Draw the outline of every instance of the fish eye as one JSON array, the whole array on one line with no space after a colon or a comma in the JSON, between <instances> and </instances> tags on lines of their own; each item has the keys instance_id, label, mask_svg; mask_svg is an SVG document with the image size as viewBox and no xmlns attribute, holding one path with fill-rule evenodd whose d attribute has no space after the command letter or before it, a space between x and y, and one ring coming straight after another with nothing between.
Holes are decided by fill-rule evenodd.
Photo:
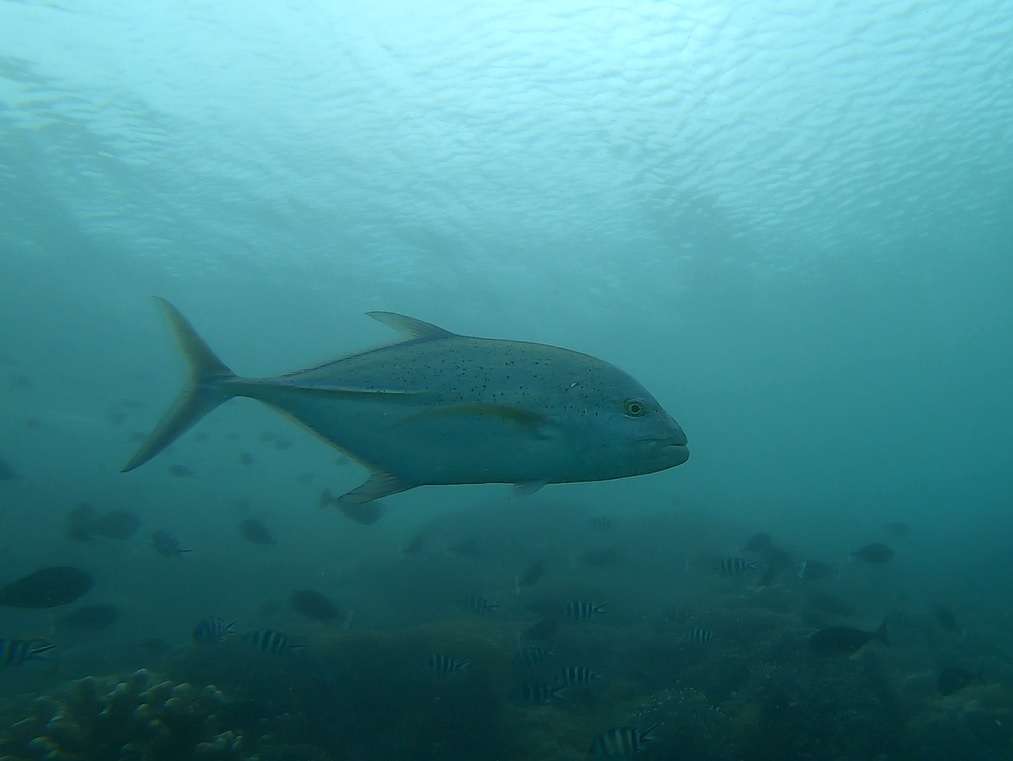
<instances>
[{"instance_id":1,"label":"fish eye","mask_svg":"<svg viewBox=\"0 0 1013 761\"><path fill-rule=\"evenodd\" d=\"M625 414L629 417L639 417L644 415L646 411L646 407L644 403L637 400L632 399L624 401L624 408Z\"/></svg>"}]
</instances>

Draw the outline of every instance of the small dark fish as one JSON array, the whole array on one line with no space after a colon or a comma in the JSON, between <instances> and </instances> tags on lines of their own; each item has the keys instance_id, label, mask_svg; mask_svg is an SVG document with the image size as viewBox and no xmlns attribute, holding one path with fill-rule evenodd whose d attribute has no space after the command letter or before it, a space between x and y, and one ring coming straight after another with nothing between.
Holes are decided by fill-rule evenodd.
<instances>
[{"instance_id":1,"label":"small dark fish","mask_svg":"<svg viewBox=\"0 0 1013 761\"><path fill-rule=\"evenodd\" d=\"M516 578L515 586L518 590L523 587L530 587L538 583L544 575L545 569L544 561L536 560L528 564L525 568Z\"/></svg>"},{"instance_id":2,"label":"small dark fish","mask_svg":"<svg viewBox=\"0 0 1013 761\"><path fill-rule=\"evenodd\" d=\"M48 608L72 603L89 591L94 583L93 576L73 566L56 566L43 568L8 584L0 589L0 606L23 608Z\"/></svg>"},{"instance_id":3,"label":"small dark fish","mask_svg":"<svg viewBox=\"0 0 1013 761\"><path fill-rule=\"evenodd\" d=\"M282 655L303 649L305 645L292 639L289 635L279 631L270 629L258 629L242 634L241 640L252 645L261 652L276 655Z\"/></svg>"},{"instance_id":4,"label":"small dark fish","mask_svg":"<svg viewBox=\"0 0 1013 761\"><path fill-rule=\"evenodd\" d=\"M331 600L321 593L311 589L303 589L292 592L289 598L289 603L292 609L308 619L327 624L345 619L345 613L334 604Z\"/></svg>"},{"instance_id":5,"label":"small dark fish","mask_svg":"<svg viewBox=\"0 0 1013 761\"><path fill-rule=\"evenodd\" d=\"M585 687L589 686L601 678L601 675L584 666L569 666L561 669L559 673L559 682L564 688L577 687Z\"/></svg>"},{"instance_id":6,"label":"small dark fish","mask_svg":"<svg viewBox=\"0 0 1013 761\"><path fill-rule=\"evenodd\" d=\"M278 436L274 441L275 448L279 450L285 450L289 449L292 445L292 441L288 439Z\"/></svg>"},{"instance_id":7,"label":"small dark fish","mask_svg":"<svg viewBox=\"0 0 1013 761\"><path fill-rule=\"evenodd\" d=\"M141 520L134 514L125 510L113 510L99 516L92 521L90 529L92 533L106 538L123 541L132 538L140 528Z\"/></svg>"},{"instance_id":8,"label":"small dark fish","mask_svg":"<svg viewBox=\"0 0 1013 761\"><path fill-rule=\"evenodd\" d=\"M589 753L591 759L629 759L645 749L648 744L656 739L653 734L656 724L644 730L629 726L612 728L594 737Z\"/></svg>"},{"instance_id":9,"label":"small dark fish","mask_svg":"<svg viewBox=\"0 0 1013 761\"><path fill-rule=\"evenodd\" d=\"M579 561L586 565L594 567L606 567L614 565L619 561L619 551L614 547L606 547L587 550L579 556Z\"/></svg>"},{"instance_id":10,"label":"small dark fish","mask_svg":"<svg viewBox=\"0 0 1013 761\"><path fill-rule=\"evenodd\" d=\"M242 451L239 455L239 460L240 464L247 466L252 465L254 461L253 455L246 451Z\"/></svg>"},{"instance_id":11,"label":"small dark fish","mask_svg":"<svg viewBox=\"0 0 1013 761\"><path fill-rule=\"evenodd\" d=\"M239 527L241 536L247 541L254 544L263 545L271 545L275 544L275 540L273 536L266 526L260 520L249 518L240 522Z\"/></svg>"},{"instance_id":12,"label":"small dark fish","mask_svg":"<svg viewBox=\"0 0 1013 761\"><path fill-rule=\"evenodd\" d=\"M0 638L0 672L9 667L20 666L30 660L43 660L46 653L54 649L55 645L43 639L35 639L25 640Z\"/></svg>"},{"instance_id":13,"label":"small dark fish","mask_svg":"<svg viewBox=\"0 0 1013 761\"><path fill-rule=\"evenodd\" d=\"M772 539L770 535L766 533L760 532L751 536L742 549L743 552L759 553L765 553L773 547Z\"/></svg>"},{"instance_id":14,"label":"small dark fish","mask_svg":"<svg viewBox=\"0 0 1013 761\"><path fill-rule=\"evenodd\" d=\"M56 625L63 629L98 631L112 626L120 617L120 611L115 605L107 604L96 604L81 607L57 620Z\"/></svg>"},{"instance_id":15,"label":"small dark fish","mask_svg":"<svg viewBox=\"0 0 1013 761\"><path fill-rule=\"evenodd\" d=\"M540 681L523 683L518 694L522 702L537 705L546 705L556 701L562 700L566 689L566 685L554 685Z\"/></svg>"},{"instance_id":16,"label":"small dark fish","mask_svg":"<svg viewBox=\"0 0 1013 761\"><path fill-rule=\"evenodd\" d=\"M187 466L180 464L174 464L169 467L169 472L172 476L181 478L186 477L193 477L195 474L193 470Z\"/></svg>"},{"instance_id":17,"label":"small dark fish","mask_svg":"<svg viewBox=\"0 0 1013 761\"><path fill-rule=\"evenodd\" d=\"M0 457L0 481L10 480L14 480L18 478L18 476L15 470Z\"/></svg>"},{"instance_id":18,"label":"small dark fish","mask_svg":"<svg viewBox=\"0 0 1013 761\"><path fill-rule=\"evenodd\" d=\"M883 644L890 645L887 634L886 621L875 631L868 631L842 626L831 627L819 630L810 636L809 641L810 651L818 655L850 655L856 652L873 639L880 640Z\"/></svg>"},{"instance_id":19,"label":"small dark fish","mask_svg":"<svg viewBox=\"0 0 1013 761\"><path fill-rule=\"evenodd\" d=\"M274 441L276 434L272 432L268 431L264 431L259 435L259 439L261 442L268 443Z\"/></svg>"},{"instance_id":20,"label":"small dark fish","mask_svg":"<svg viewBox=\"0 0 1013 761\"><path fill-rule=\"evenodd\" d=\"M952 610L945 606L941 605L936 605L933 612L936 620L940 627L949 632L954 633L960 633L961 629L955 615Z\"/></svg>"},{"instance_id":21,"label":"small dark fish","mask_svg":"<svg viewBox=\"0 0 1013 761\"><path fill-rule=\"evenodd\" d=\"M470 666L470 660L458 658L450 655L433 653L429 658L428 663L429 669L435 673L441 675L446 675L467 670Z\"/></svg>"},{"instance_id":22,"label":"small dark fish","mask_svg":"<svg viewBox=\"0 0 1013 761\"><path fill-rule=\"evenodd\" d=\"M897 521L885 524L884 529L892 536L896 538L904 538L910 535L910 525L904 522Z\"/></svg>"},{"instance_id":23,"label":"small dark fish","mask_svg":"<svg viewBox=\"0 0 1013 761\"><path fill-rule=\"evenodd\" d=\"M940 693L945 696L951 695L975 683L983 681L983 671L974 672L959 666L950 666L944 668L938 673L937 686Z\"/></svg>"},{"instance_id":24,"label":"small dark fish","mask_svg":"<svg viewBox=\"0 0 1013 761\"><path fill-rule=\"evenodd\" d=\"M381 504L377 502L358 504L350 503L334 496L329 489L324 489L320 496L319 505L321 509L333 506L338 508L348 518L363 525L371 525L376 523L383 515Z\"/></svg>"},{"instance_id":25,"label":"small dark fish","mask_svg":"<svg viewBox=\"0 0 1013 761\"><path fill-rule=\"evenodd\" d=\"M894 551L888 546L882 543L876 542L864 546L850 553L851 557L870 563L880 564L889 562L894 557Z\"/></svg>"},{"instance_id":26,"label":"small dark fish","mask_svg":"<svg viewBox=\"0 0 1013 761\"><path fill-rule=\"evenodd\" d=\"M685 641L697 645L706 644L712 641L714 637L712 630L702 627L692 627L686 632Z\"/></svg>"},{"instance_id":27,"label":"small dark fish","mask_svg":"<svg viewBox=\"0 0 1013 761\"><path fill-rule=\"evenodd\" d=\"M147 434L145 432L137 431L132 431L128 436L128 441L133 442L138 442L142 441L147 438Z\"/></svg>"},{"instance_id":28,"label":"small dark fish","mask_svg":"<svg viewBox=\"0 0 1013 761\"><path fill-rule=\"evenodd\" d=\"M191 552L191 548L183 548L177 537L170 533L164 530L157 530L152 535L152 546L158 554L167 557L178 557L185 553Z\"/></svg>"},{"instance_id":29,"label":"small dark fish","mask_svg":"<svg viewBox=\"0 0 1013 761\"><path fill-rule=\"evenodd\" d=\"M500 607L499 603L490 600L480 595L474 594L468 596L461 601L461 606L466 610L479 615L487 615L495 611Z\"/></svg>"},{"instance_id":30,"label":"small dark fish","mask_svg":"<svg viewBox=\"0 0 1013 761\"><path fill-rule=\"evenodd\" d=\"M203 619L197 623L192 632L192 637L195 642L205 644L219 644L226 639L234 634L235 622L228 622L224 619L220 617L209 617Z\"/></svg>"},{"instance_id":31,"label":"small dark fish","mask_svg":"<svg viewBox=\"0 0 1013 761\"><path fill-rule=\"evenodd\" d=\"M748 559L735 556L720 559L717 563L716 568L717 572L724 576L732 577L736 576L740 576L759 567L759 562L754 559Z\"/></svg>"},{"instance_id":32,"label":"small dark fish","mask_svg":"<svg viewBox=\"0 0 1013 761\"><path fill-rule=\"evenodd\" d=\"M426 538L424 533L419 532L408 542L402 550L403 553L409 555L415 555L422 551L425 544Z\"/></svg>"},{"instance_id":33,"label":"small dark fish","mask_svg":"<svg viewBox=\"0 0 1013 761\"><path fill-rule=\"evenodd\" d=\"M15 374L10 376L9 383L11 390L28 390L34 387L34 383L31 378L26 375L20 374Z\"/></svg>"},{"instance_id":34,"label":"small dark fish","mask_svg":"<svg viewBox=\"0 0 1013 761\"><path fill-rule=\"evenodd\" d=\"M553 618L543 618L526 629L523 633L523 637L529 640L544 641L550 639L555 636L559 628L559 623L557 619Z\"/></svg>"},{"instance_id":35,"label":"small dark fish","mask_svg":"<svg viewBox=\"0 0 1013 761\"><path fill-rule=\"evenodd\" d=\"M531 668L537 667L545 663L554 653L552 649L535 645L532 645L519 648L516 652L516 660L526 667Z\"/></svg>"},{"instance_id":36,"label":"small dark fish","mask_svg":"<svg viewBox=\"0 0 1013 761\"><path fill-rule=\"evenodd\" d=\"M600 531L609 531L614 528L614 522L611 517L603 515L593 516L589 521L589 524L594 528Z\"/></svg>"},{"instance_id":37,"label":"small dark fish","mask_svg":"<svg viewBox=\"0 0 1013 761\"><path fill-rule=\"evenodd\" d=\"M836 567L830 564L816 560L804 560L800 563L797 575L800 580L807 581L819 581L834 578L838 575L838 571Z\"/></svg>"}]
</instances>

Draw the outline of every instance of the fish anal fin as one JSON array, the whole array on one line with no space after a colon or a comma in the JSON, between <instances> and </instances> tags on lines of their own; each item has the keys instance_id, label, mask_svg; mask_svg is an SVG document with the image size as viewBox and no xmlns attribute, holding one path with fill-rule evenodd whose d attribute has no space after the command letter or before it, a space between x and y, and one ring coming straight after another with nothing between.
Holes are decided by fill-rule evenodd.
<instances>
[{"instance_id":1,"label":"fish anal fin","mask_svg":"<svg viewBox=\"0 0 1013 761\"><path fill-rule=\"evenodd\" d=\"M412 339L436 339L453 337L457 335L435 325L404 315L392 312L380 311L369 311L367 315L399 332L404 333Z\"/></svg>"},{"instance_id":2,"label":"fish anal fin","mask_svg":"<svg viewBox=\"0 0 1013 761\"><path fill-rule=\"evenodd\" d=\"M336 503L340 505L358 505L365 504L384 497L411 489L414 485L404 483L400 478L393 474L381 471L375 471L366 482L337 498Z\"/></svg>"}]
</instances>

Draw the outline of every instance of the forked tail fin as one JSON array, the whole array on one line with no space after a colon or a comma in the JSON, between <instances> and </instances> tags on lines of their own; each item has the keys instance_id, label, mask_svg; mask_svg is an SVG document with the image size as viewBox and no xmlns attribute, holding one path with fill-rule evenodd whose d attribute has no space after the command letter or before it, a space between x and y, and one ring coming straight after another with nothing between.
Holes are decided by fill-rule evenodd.
<instances>
[{"instance_id":1,"label":"forked tail fin","mask_svg":"<svg viewBox=\"0 0 1013 761\"><path fill-rule=\"evenodd\" d=\"M205 415L236 394L227 387L227 382L236 377L232 370L220 360L182 314L166 300L159 298L158 302L165 312L181 349L190 366L190 378L178 398L153 431L126 465L122 468L122 472L133 470L151 459L191 427Z\"/></svg>"}]
</instances>

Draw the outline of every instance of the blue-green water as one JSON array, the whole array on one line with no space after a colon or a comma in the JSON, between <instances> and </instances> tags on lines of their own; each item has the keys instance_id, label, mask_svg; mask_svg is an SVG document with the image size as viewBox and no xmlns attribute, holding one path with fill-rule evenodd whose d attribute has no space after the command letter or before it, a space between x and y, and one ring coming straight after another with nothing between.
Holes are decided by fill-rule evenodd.
<instances>
[{"instance_id":1,"label":"blue-green water","mask_svg":"<svg viewBox=\"0 0 1013 761\"><path fill-rule=\"evenodd\" d=\"M12 477L0 480L0 585L45 566L76 565L94 576L95 587L75 605L39 610L0 608L0 638L47 638L57 660L0 669L5 718L82 675L125 675L140 667L251 698L243 716L303 715L302 740L328 758L371 758L362 736L399 737L375 758L583 758L597 733L641 719L652 700L663 723L642 758L891 759L1013 756L1013 522L1011 508L1013 401L1013 7L1009 2L537 2L440 3L0 1L0 459ZM685 428L693 456L683 467L635 479L552 487L520 500L505 486L425 487L388 498L380 521L364 526L319 505L321 492L354 489L367 472L256 401L230 401L141 470L118 472L179 390L185 368L151 297L157 294L177 304L230 366L247 375L274 375L386 342L393 334L362 314L375 309L406 313L468 335L531 340L577 349L616 363L644 384ZM602 680L546 707L515 699L525 677L510 660L524 629L573 599L608 603L608 615L557 633L557 658L601 672ZM268 660L237 648L196 648L190 630L206 615L235 620L238 632L270 626L306 640L301 660ZM791 561L770 583L712 573L714 558L737 556L751 533L768 532ZM869 630L888 619L892 642L814 665L805 649L811 632L838 623ZM460 683L416 681L376 663L420 664L460 635L473 662ZM72 536L69 515L82 504L134 514L141 528L127 538ZM309 621L286 602L294 589L322 591L347 613L340 625ZM852 611L820 612L813 584L797 574L802 560L828 562L839 572L817 588ZM104 629L69 627L59 619L82 604L114 604L119 618ZM937 676L952 665L975 673L967 688L941 696ZM886 542L896 554L882 566L848 559L869 542ZM168 531L192 552L170 559L152 549L152 532ZM475 708L472 724L450 722L433 695ZM480 617L457 603L477 592L500 607ZM250 543L238 526L260 519L275 543ZM517 574L540 559L545 577L516 591ZM355 713L353 697L384 710L382 727ZM713 631L702 650L686 643L691 628ZM245 726L247 755L272 756ZM306 691L306 665L333 678ZM938 605L956 615L952 629L938 619ZM474 726L498 727L481 743Z\"/></svg>"}]
</instances>

